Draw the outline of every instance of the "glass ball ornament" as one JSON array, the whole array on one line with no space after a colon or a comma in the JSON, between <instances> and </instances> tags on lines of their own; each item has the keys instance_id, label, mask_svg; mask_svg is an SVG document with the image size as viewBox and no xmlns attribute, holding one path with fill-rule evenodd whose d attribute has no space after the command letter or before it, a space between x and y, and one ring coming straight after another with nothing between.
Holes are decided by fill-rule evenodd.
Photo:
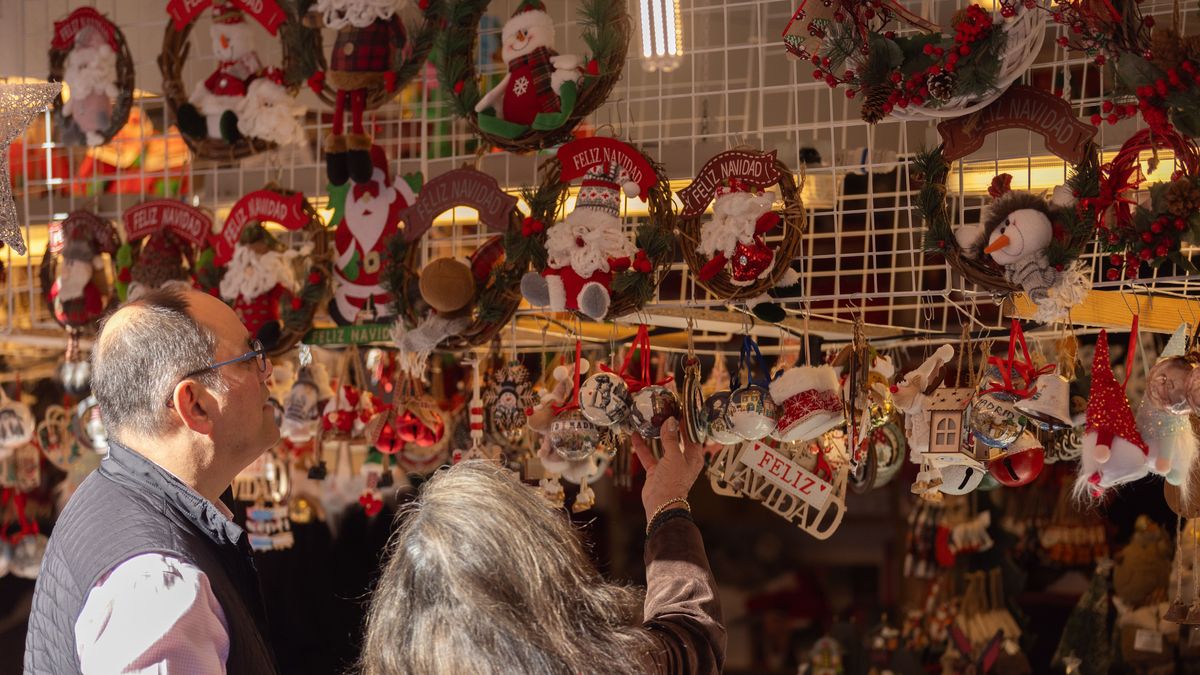
<instances>
[{"instance_id":1,"label":"glass ball ornament","mask_svg":"<svg viewBox=\"0 0 1200 675\"><path fill-rule=\"evenodd\" d=\"M1150 369L1146 392L1148 402L1158 409L1176 415L1186 415L1192 413L1193 405L1188 396L1188 386L1191 374L1197 365L1182 355L1159 359Z\"/></svg>"},{"instance_id":2,"label":"glass ball ornament","mask_svg":"<svg viewBox=\"0 0 1200 675\"><path fill-rule=\"evenodd\" d=\"M713 394L704 401L704 415L708 425L708 438L723 445L734 445L741 442L742 438L733 432L732 428L725 414L729 403L731 391L721 391Z\"/></svg>"},{"instance_id":3,"label":"glass ball ornament","mask_svg":"<svg viewBox=\"0 0 1200 675\"><path fill-rule=\"evenodd\" d=\"M1013 397L995 392L975 396L964 410L964 417L968 429L973 432L979 441L992 448L1006 448L1019 438L1025 427L1025 419L1013 406Z\"/></svg>"},{"instance_id":4,"label":"glass ball ornament","mask_svg":"<svg viewBox=\"0 0 1200 675\"><path fill-rule=\"evenodd\" d=\"M1200 411L1200 368L1195 368L1190 373L1188 377L1186 391L1186 396L1192 410L1195 411Z\"/></svg>"},{"instance_id":5,"label":"glass ball ornament","mask_svg":"<svg viewBox=\"0 0 1200 675\"><path fill-rule=\"evenodd\" d=\"M743 440L758 440L766 437L777 428L778 406L765 387L751 384L740 388L730 394L725 416L733 433Z\"/></svg>"},{"instance_id":6,"label":"glass ball ornament","mask_svg":"<svg viewBox=\"0 0 1200 675\"><path fill-rule=\"evenodd\" d=\"M600 447L602 440L602 433L592 422L588 420L578 408L561 411L552 421L548 433L549 442L553 451L565 460L576 461L588 458Z\"/></svg>"},{"instance_id":7,"label":"glass ball ornament","mask_svg":"<svg viewBox=\"0 0 1200 675\"><path fill-rule=\"evenodd\" d=\"M660 438L662 425L673 416L677 421L681 415L681 408L677 397L673 391L661 385L650 385L641 389L633 395L629 423L633 430L645 439Z\"/></svg>"},{"instance_id":8,"label":"glass ball ornament","mask_svg":"<svg viewBox=\"0 0 1200 675\"><path fill-rule=\"evenodd\" d=\"M579 401L580 409L585 417L594 424L605 427L622 423L629 417L632 402L628 387L624 379L615 373L607 372L599 372L586 379L579 388Z\"/></svg>"}]
</instances>

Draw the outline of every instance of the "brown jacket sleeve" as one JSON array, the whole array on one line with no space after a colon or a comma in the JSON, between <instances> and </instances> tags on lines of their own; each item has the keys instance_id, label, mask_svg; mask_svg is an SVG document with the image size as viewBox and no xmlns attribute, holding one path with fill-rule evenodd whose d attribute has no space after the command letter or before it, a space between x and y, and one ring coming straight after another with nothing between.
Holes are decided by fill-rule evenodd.
<instances>
[{"instance_id":1,"label":"brown jacket sleeve","mask_svg":"<svg viewBox=\"0 0 1200 675\"><path fill-rule=\"evenodd\" d=\"M656 645L648 671L663 675L720 673L724 666L726 639L715 581L710 570L699 530L690 519L680 517L663 523L646 543L645 554L647 585L644 608L645 620L643 626L650 634Z\"/></svg>"}]
</instances>

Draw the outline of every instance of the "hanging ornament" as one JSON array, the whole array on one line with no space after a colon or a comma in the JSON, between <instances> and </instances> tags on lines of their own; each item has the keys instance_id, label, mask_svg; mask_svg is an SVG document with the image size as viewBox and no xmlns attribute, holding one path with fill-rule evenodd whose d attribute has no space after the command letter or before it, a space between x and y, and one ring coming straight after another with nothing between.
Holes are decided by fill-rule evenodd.
<instances>
[{"instance_id":1,"label":"hanging ornament","mask_svg":"<svg viewBox=\"0 0 1200 675\"><path fill-rule=\"evenodd\" d=\"M29 443L33 439L36 427L35 419L29 406L20 400L19 396L15 400L9 398L2 388L0 388L0 457Z\"/></svg>"},{"instance_id":2,"label":"hanging ornament","mask_svg":"<svg viewBox=\"0 0 1200 675\"><path fill-rule=\"evenodd\" d=\"M699 359L692 352L691 336L689 331L689 353L684 362L684 382L681 402L682 422L688 438L696 444L703 445L707 442L710 433L705 406L705 400L701 390L701 372Z\"/></svg>"},{"instance_id":3,"label":"hanging ornament","mask_svg":"<svg viewBox=\"0 0 1200 675\"><path fill-rule=\"evenodd\" d=\"M766 373L766 366L757 344L751 336L745 335L743 341L737 373L731 383L731 390L725 412L726 423L731 431L742 440L759 440L774 432L777 425L778 407L769 389L770 381ZM746 386L740 386L740 375L744 372L747 379Z\"/></svg>"},{"instance_id":4,"label":"hanging ornament","mask_svg":"<svg viewBox=\"0 0 1200 675\"><path fill-rule=\"evenodd\" d=\"M1035 435L1029 431L1025 431L1004 455L991 461L988 466L991 477L1006 487L1021 487L1034 481L1040 474L1044 465L1045 451Z\"/></svg>"},{"instance_id":5,"label":"hanging ornament","mask_svg":"<svg viewBox=\"0 0 1200 675\"><path fill-rule=\"evenodd\" d=\"M727 446L739 444L743 439L733 429L726 414L729 405L730 391L717 391L705 400L703 414L707 422L709 438L714 441Z\"/></svg>"},{"instance_id":6,"label":"hanging ornament","mask_svg":"<svg viewBox=\"0 0 1200 675\"><path fill-rule=\"evenodd\" d=\"M12 197L12 183L9 162L9 147L26 129L37 115L46 109L62 90L62 83L36 83L32 84L12 84L0 85L0 241L10 246L17 255L25 255L27 251L21 232L16 205Z\"/></svg>"},{"instance_id":7,"label":"hanging ornament","mask_svg":"<svg viewBox=\"0 0 1200 675\"><path fill-rule=\"evenodd\" d=\"M621 367L616 373L623 381L631 395L628 415L629 423L633 430L646 439L654 439L660 436L662 425L670 418L679 419L681 415L680 404L674 391L664 386L672 381L672 377L667 377L655 382L651 374L651 366L652 354L648 327L644 324L639 326L637 333ZM634 351L639 352L640 375L635 376L630 370L630 362ZM605 366L601 365L602 370L608 370Z\"/></svg>"},{"instance_id":8,"label":"hanging ornament","mask_svg":"<svg viewBox=\"0 0 1200 675\"><path fill-rule=\"evenodd\" d=\"M602 371L591 375L580 387L580 410L587 419L596 425L607 426L623 423L630 416L632 401L628 386L620 374L608 371Z\"/></svg>"},{"instance_id":9,"label":"hanging ornament","mask_svg":"<svg viewBox=\"0 0 1200 675\"><path fill-rule=\"evenodd\" d=\"M27 498L25 492L19 487L11 495L18 519L19 531L10 538L12 545L12 556L9 568L13 576L28 579L36 579L40 571L48 540L40 531L37 520L27 517L25 509Z\"/></svg>"},{"instance_id":10,"label":"hanging ornament","mask_svg":"<svg viewBox=\"0 0 1200 675\"><path fill-rule=\"evenodd\" d=\"M531 410L536 401L528 369L513 359L505 365L495 369L488 375L487 387L483 394L483 404L486 411L486 419L488 430L509 443L518 442L524 433L527 421L527 412Z\"/></svg>"},{"instance_id":11,"label":"hanging ornament","mask_svg":"<svg viewBox=\"0 0 1200 675\"><path fill-rule=\"evenodd\" d=\"M582 353L582 343L577 339L574 367L573 384L568 404L560 406L552 406L555 414L549 426L548 436L552 450L566 460L573 461L585 459L597 451L601 442L601 434L594 424L583 415L579 405L579 399Z\"/></svg>"}]
</instances>

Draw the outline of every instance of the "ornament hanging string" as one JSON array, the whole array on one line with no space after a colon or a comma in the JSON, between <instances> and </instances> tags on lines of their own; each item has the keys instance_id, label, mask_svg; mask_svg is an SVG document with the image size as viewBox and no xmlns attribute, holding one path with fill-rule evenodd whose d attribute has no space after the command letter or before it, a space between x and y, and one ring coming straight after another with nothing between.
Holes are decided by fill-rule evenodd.
<instances>
[{"instance_id":1,"label":"ornament hanging string","mask_svg":"<svg viewBox=\"0 0 1200 675\"><path fill-rule=\"evenodd\" d=\"M1127 385L1130 378L1136 353L1137 341L1139 322L1139 315L1135 314L1132 319L1126 358L1125 373L1125 378L1122 387L1127 390Z\"/></svg>"},{"instance_id":2,"label":"ornament hanging string","mask_svg":"<svg viewBox=\"0 0 1200 675\"><path fill-rule=\"evenodd\" d=\"M1026 342L1023 330L1018 319L1013 318L1010 334L1007 360L992 355L988 359L988 363L998 368L1003 379L1002 383L994 383L983 393L993 393L1000 392L1012 394L1021 398L1027 398L1037 392L1034 383L1039 376L1054 371L1054 365L1048 365L1038 368L1034 367ZM1013 369L1017 371L1024 380L1024 387L1019 388L1013 383L1012 374ZM1015 348L1019 343L1023 358L1023 362L1016 361Z\"/></svg>"},{"instance_id":3,"label":"ornament hanging string","mask_svg":"<svg viewBox=\"0 0 1200 675\"><path fill-rule=\"evenodd\" d=\"M601 363L599 367L602 371L616 374L624 379L631 394L653 384L662 386L671 382L674 377L668 376L658 381L654 381L651 374L651 347L648 328L647 324L640 324L632 344L626 353L620 368L616 371ZM635 351L639 352L640 377L634 375L629 372L632 356Z\"/></svg>"},{"instance_id":4,"label":"ornament hanging string","mask_svg":"<svg viewBox=\"0 0 1200 675\"><path fill-rule=\"evenodd\" d=\"M26 494L22 492L12 492L11 498L15 508L17 516L19 528L19 532L11 538L11 542L15 544L19 543L23 537L30 535L37 535L40 533L38 524L36 520L27 518L25 508L27 500ZM7 521L4 528L7 531Z\"/></svg>"},{"instance_id":5,"label":"ornament hanging string","mask_svg":"<svg viewBox=\"0 0 1200 675\"><path fill-rule=\"evenodd\" d=\"M575 356L572 392L568 399L568 402L563 405L552 405L552 408L556 415L567 410L576 409L580 407L579 401L580 379L581 375L580 368L580 364L582 357L582 342L577 338L575 348Z\"/></svg>"},{"instance_id":6,"label":"ornament hanging string","mask_svg":"<svg viewBox=\"0 0 1200 675\"><path fill-rule=\"evenodd\" d=\"M731 375L731 391L740 388L740 375L744 368L746 375L747 385L757 385L765 388L769 386L770 382L763 357L757 344L751 336L745 335L743 340L737 372ZM756 366L759 376L755 379L754 374Z\"/></svg>"}]
</instances>

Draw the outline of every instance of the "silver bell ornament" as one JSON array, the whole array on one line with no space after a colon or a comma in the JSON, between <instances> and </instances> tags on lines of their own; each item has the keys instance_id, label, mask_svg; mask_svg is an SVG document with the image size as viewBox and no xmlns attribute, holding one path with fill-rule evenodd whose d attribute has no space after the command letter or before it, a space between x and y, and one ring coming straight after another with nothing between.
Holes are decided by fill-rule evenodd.
<instances>
[{"instance_id":1,"label":"silver bell ornament","mask_svg":"<svg viewBox=\"0 0 1200 675\"><path fill-rule=\"evenodd\" d=\"M964 415L968 428L981 443L993 448L1006 448L1019 438L1025 427L1025 419L1014 407L1015 397L1001 392L991 392L977 395L967 405Z\"/></svg>"},{"instance_id":2,"label":"silver bell ornament","mask_svg":"<svg viewBox=\"0 0 1200 675\"><path fill-rule=\"evenodd\" d=\"M680 404L677 397L673 391L661 385L647 385L633 395L629 423L633 430L645 439L655 439L660 437L662 425L669 419L673 417L678 420L681 414Z\"/></svg>"},{"instance_id":3,"label":"silver bell ornament","mask_svg":"<svg viewBox=\"0 0 1200 675\"><path fill-rule=\"evenodd\" d=\"M704 403L704 415L708 423L708 438L723 445L736 445L744 439L734 433L725 414L729 404L730 391L719 391L708 397Z\"/></svg>"},{"instance_id":4,"label":"silver bell ornament","mask_svg":"<svg viewBox=\"0 0 1200 675\"><path fill-rule=\"evenodd\" d=\"M1056 373L1040 375L1036 381L1036 392L1030 397L1016 402L1013 407L1039 427L1050 431L1068 428L1073 425L1069 407L1070 403L1070 385L1066 378Z\"/></svg>"},{"instance_id":5,"label":"silver bell ornament","mask_svg":"<svg viewBox=\"0 0 1200 675\"><path fill-rule=\"evenodd\" d=\"M602 440L602 433L592 422L588 420L578 408L571 408L558 413L551 422L548 437L551 449L565 460L576 461L588 458L600 447Z\"/></svg>"},{"instance_id":6,"label":"silver bell ornament","mask_svg":"<svg viewBox=\"0 0 1200 675\"><path fill-rule=\"evenodd\" d=\"M754 384L750 384L740 388L730 394L729 402L726 412L726 419L732 432L743 440L758 440L766 437L776 429L778 413L778 407L767 388Z\"/></svg>"},{"instance_id":7,"label":"silver bell ornament","mask_svg":"<svg viewBox=\"0 0 1200 675\"><path fill-rule=\"evenodd\" d=\"M600 371L596 373L583 382L579 391L579 405L583 416L596 425L604 427L623 423L630 415L632 401L627 383L618 373Z\"/></svg>"}]
</instances>

